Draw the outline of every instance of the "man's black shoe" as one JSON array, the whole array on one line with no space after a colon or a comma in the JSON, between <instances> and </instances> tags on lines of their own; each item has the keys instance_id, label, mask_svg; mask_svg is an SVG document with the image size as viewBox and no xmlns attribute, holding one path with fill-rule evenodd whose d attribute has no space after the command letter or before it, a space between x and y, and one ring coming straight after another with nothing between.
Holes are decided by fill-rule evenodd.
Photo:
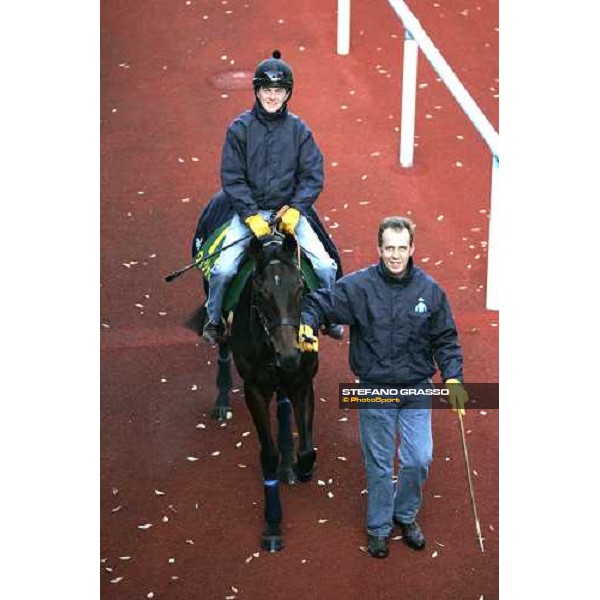
<instances>
[{"instance_id":1,"label":"man's black shoe","mask_svg":"<svg viewBox=\"0 0 600 600\"><path fill-rule=\"evenodd\" d=\"M376 558L386 558L388 555L388 539L385 537L379 537L369 534L368 535L368 550L371 555Z\"/></svg>"},{"instance_id":2,"label":"man's black shoe","mask_svg":"<svg viewBox=\"0 0 600 600\"><path fill-rule=\"evenodd\" d=\"M220 324L217 324L209 320L204 327L202 336L203 336L204 341L212 345L216 344L221 341L222 341L221 328Z\"/></svg>"},{"instance_id":3,"label":"man's black shoe","mask_svg":"<svg viewBox=\"0 0 600 600\"><path fill-rule=\"evenodd\" d=\"M426 539L418 523L414 521L411 523L402 523L394 517L394 522L400 526L402 533L404 542L410 547L416 550L421 550L425 548L426 544Z\"/></svg>"},{"instance_id":4,"label":"man's black shoe","mask_svg":"<svg viewBox=\"0 0 600 600\"><path fill-rule=\"evenodd\" d=\"M344 329L343 325L339 324L330 324L324 331L324 333L333 339L339 340L343 338L344 333Z\"/></svg>"}]
</instances>

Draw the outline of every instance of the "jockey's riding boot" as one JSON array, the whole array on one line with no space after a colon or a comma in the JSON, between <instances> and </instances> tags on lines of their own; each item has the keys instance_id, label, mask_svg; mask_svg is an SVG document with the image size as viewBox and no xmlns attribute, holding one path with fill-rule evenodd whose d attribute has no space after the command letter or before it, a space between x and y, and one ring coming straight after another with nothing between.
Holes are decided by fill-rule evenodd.
<instances>
[{"instance_id":1,"label":"jockey's riding boot","mask_svg":"<svg viewBox=\"0 0 600 600\"><path fill-rule=\"evenodd\" d=\"M204 327L202 336L204 340L208 343L212 345L219 343L222 339L222 330L221 325L208 320Z\"/></svg>"},{"instance_id":2,"label":"jockey's riding boot","mask_svg":"<svg viewBox=\"0 0 600 600\"><path fill-rule=\"evenodd\" d=\"M334 339L339 340L343 338L344 333L344 329L343 325L339 324L331 324L325 328L324 333L330 337Z\"/></svg>"}]
</instances>

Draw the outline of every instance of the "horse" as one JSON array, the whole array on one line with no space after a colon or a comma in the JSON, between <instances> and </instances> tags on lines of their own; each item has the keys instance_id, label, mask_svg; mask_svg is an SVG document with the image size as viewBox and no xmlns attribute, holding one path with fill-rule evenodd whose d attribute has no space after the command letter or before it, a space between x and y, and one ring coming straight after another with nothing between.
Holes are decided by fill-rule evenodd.
<instances>
[{"instance_id":1,"label":"horse","mask_svg":"<svg viewBox=\"0 0 600 600\"><path fill-rule=\"evenodd\" d=\"M264 511L265 525L260 546L270 552L280 551L283 547L281 528L282 510L279 487L279 482L293 483L310 481L316 465L316 455L312 435L314 408L313 380L318 370L318 356L316 352L300 353L298 340L302 296L307 292L300 267L297 243L293 236L277 233L263 241L253 238L248 250L254 266L235 309L229 337L219 344L219 370L217 381L220 390L215 409L221 417L231 410L227 393L231 383L229 368L229 353L230 349L237 370L243 381L245 402L253 420L260 444L260 460L264 484ZM274 394L277 398L278 439L276 445L271 430L269 406ZM294 441L292 436L291 419L293 409L298 432L297 461L293 462Z\"/></svg>"}]
</instances>

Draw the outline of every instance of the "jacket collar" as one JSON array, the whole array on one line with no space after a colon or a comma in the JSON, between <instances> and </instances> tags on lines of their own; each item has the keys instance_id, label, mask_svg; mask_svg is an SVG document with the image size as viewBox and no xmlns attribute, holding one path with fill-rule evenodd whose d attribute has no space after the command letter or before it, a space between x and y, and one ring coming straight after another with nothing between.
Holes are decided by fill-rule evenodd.
<instances>
[{"instance_id":1,"label":"jacket collar","mask_svg":"<svg viewBox=\"0 0 600 600\"><path fill-rule=\"evenodd\" d=\"M260 102L256 98L252 111L254 113L258 120L264 123L271 123L280 120L286 117L288 111L287 106L287 102L283 104L281 108L275 113L270 113L265 110L262 106Z\"/></svg>"},{"instance_id":2,"label":"jacket collar","mask_svg":"<svg viewBox=\"0 0 600 600\"><path fill-rule=\"evenodd\" d=\"M411 257L404 272L399 277L391 274L380 258L380 260L377 266L377 272L385 281L394 285L406 285L413 277L415 270L412 257Z\"/></svg>"}]
</instances>

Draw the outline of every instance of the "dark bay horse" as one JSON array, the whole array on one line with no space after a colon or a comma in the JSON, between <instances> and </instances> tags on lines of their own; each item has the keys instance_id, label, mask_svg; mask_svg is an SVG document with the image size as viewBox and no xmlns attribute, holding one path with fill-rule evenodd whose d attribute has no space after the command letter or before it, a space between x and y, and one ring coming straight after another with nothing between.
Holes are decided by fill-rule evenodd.
<instances>
[{"instance_id":1,"label":"dark bay horse","mask_svg":"<svg viewBox=\"0 0 600 600\"><path fill-rule=\"evenodd\" d=\"M235 311L230 336L227 343L231 349L236 367L244 383L245 402L251 414L260 443L260 459L264 483L265 506L264 511L266 524L262 537L262 548L269 551L277 551L283 548L281 529L282 512L279 487L280 480L291 483L310 480L315 466L316 453L313 445L312 432L314 408L313 380L318 368L318 356L316 352L300 353L298 346L298 336L302 295L306 290L297 260L297 244L294 237L277 234L263 242L253 238L250 247L250 254L254 262L253 273L242 292ZM277 395L278 438L276 445L271 430L269 406L274 395ZM293 465L293 447L290 405L293 410L298 431L297 461ZM227 348L220 344L220 359L227 359ZM222 376L222 362L219 369Z\"/></svg>"}]
</instances>

